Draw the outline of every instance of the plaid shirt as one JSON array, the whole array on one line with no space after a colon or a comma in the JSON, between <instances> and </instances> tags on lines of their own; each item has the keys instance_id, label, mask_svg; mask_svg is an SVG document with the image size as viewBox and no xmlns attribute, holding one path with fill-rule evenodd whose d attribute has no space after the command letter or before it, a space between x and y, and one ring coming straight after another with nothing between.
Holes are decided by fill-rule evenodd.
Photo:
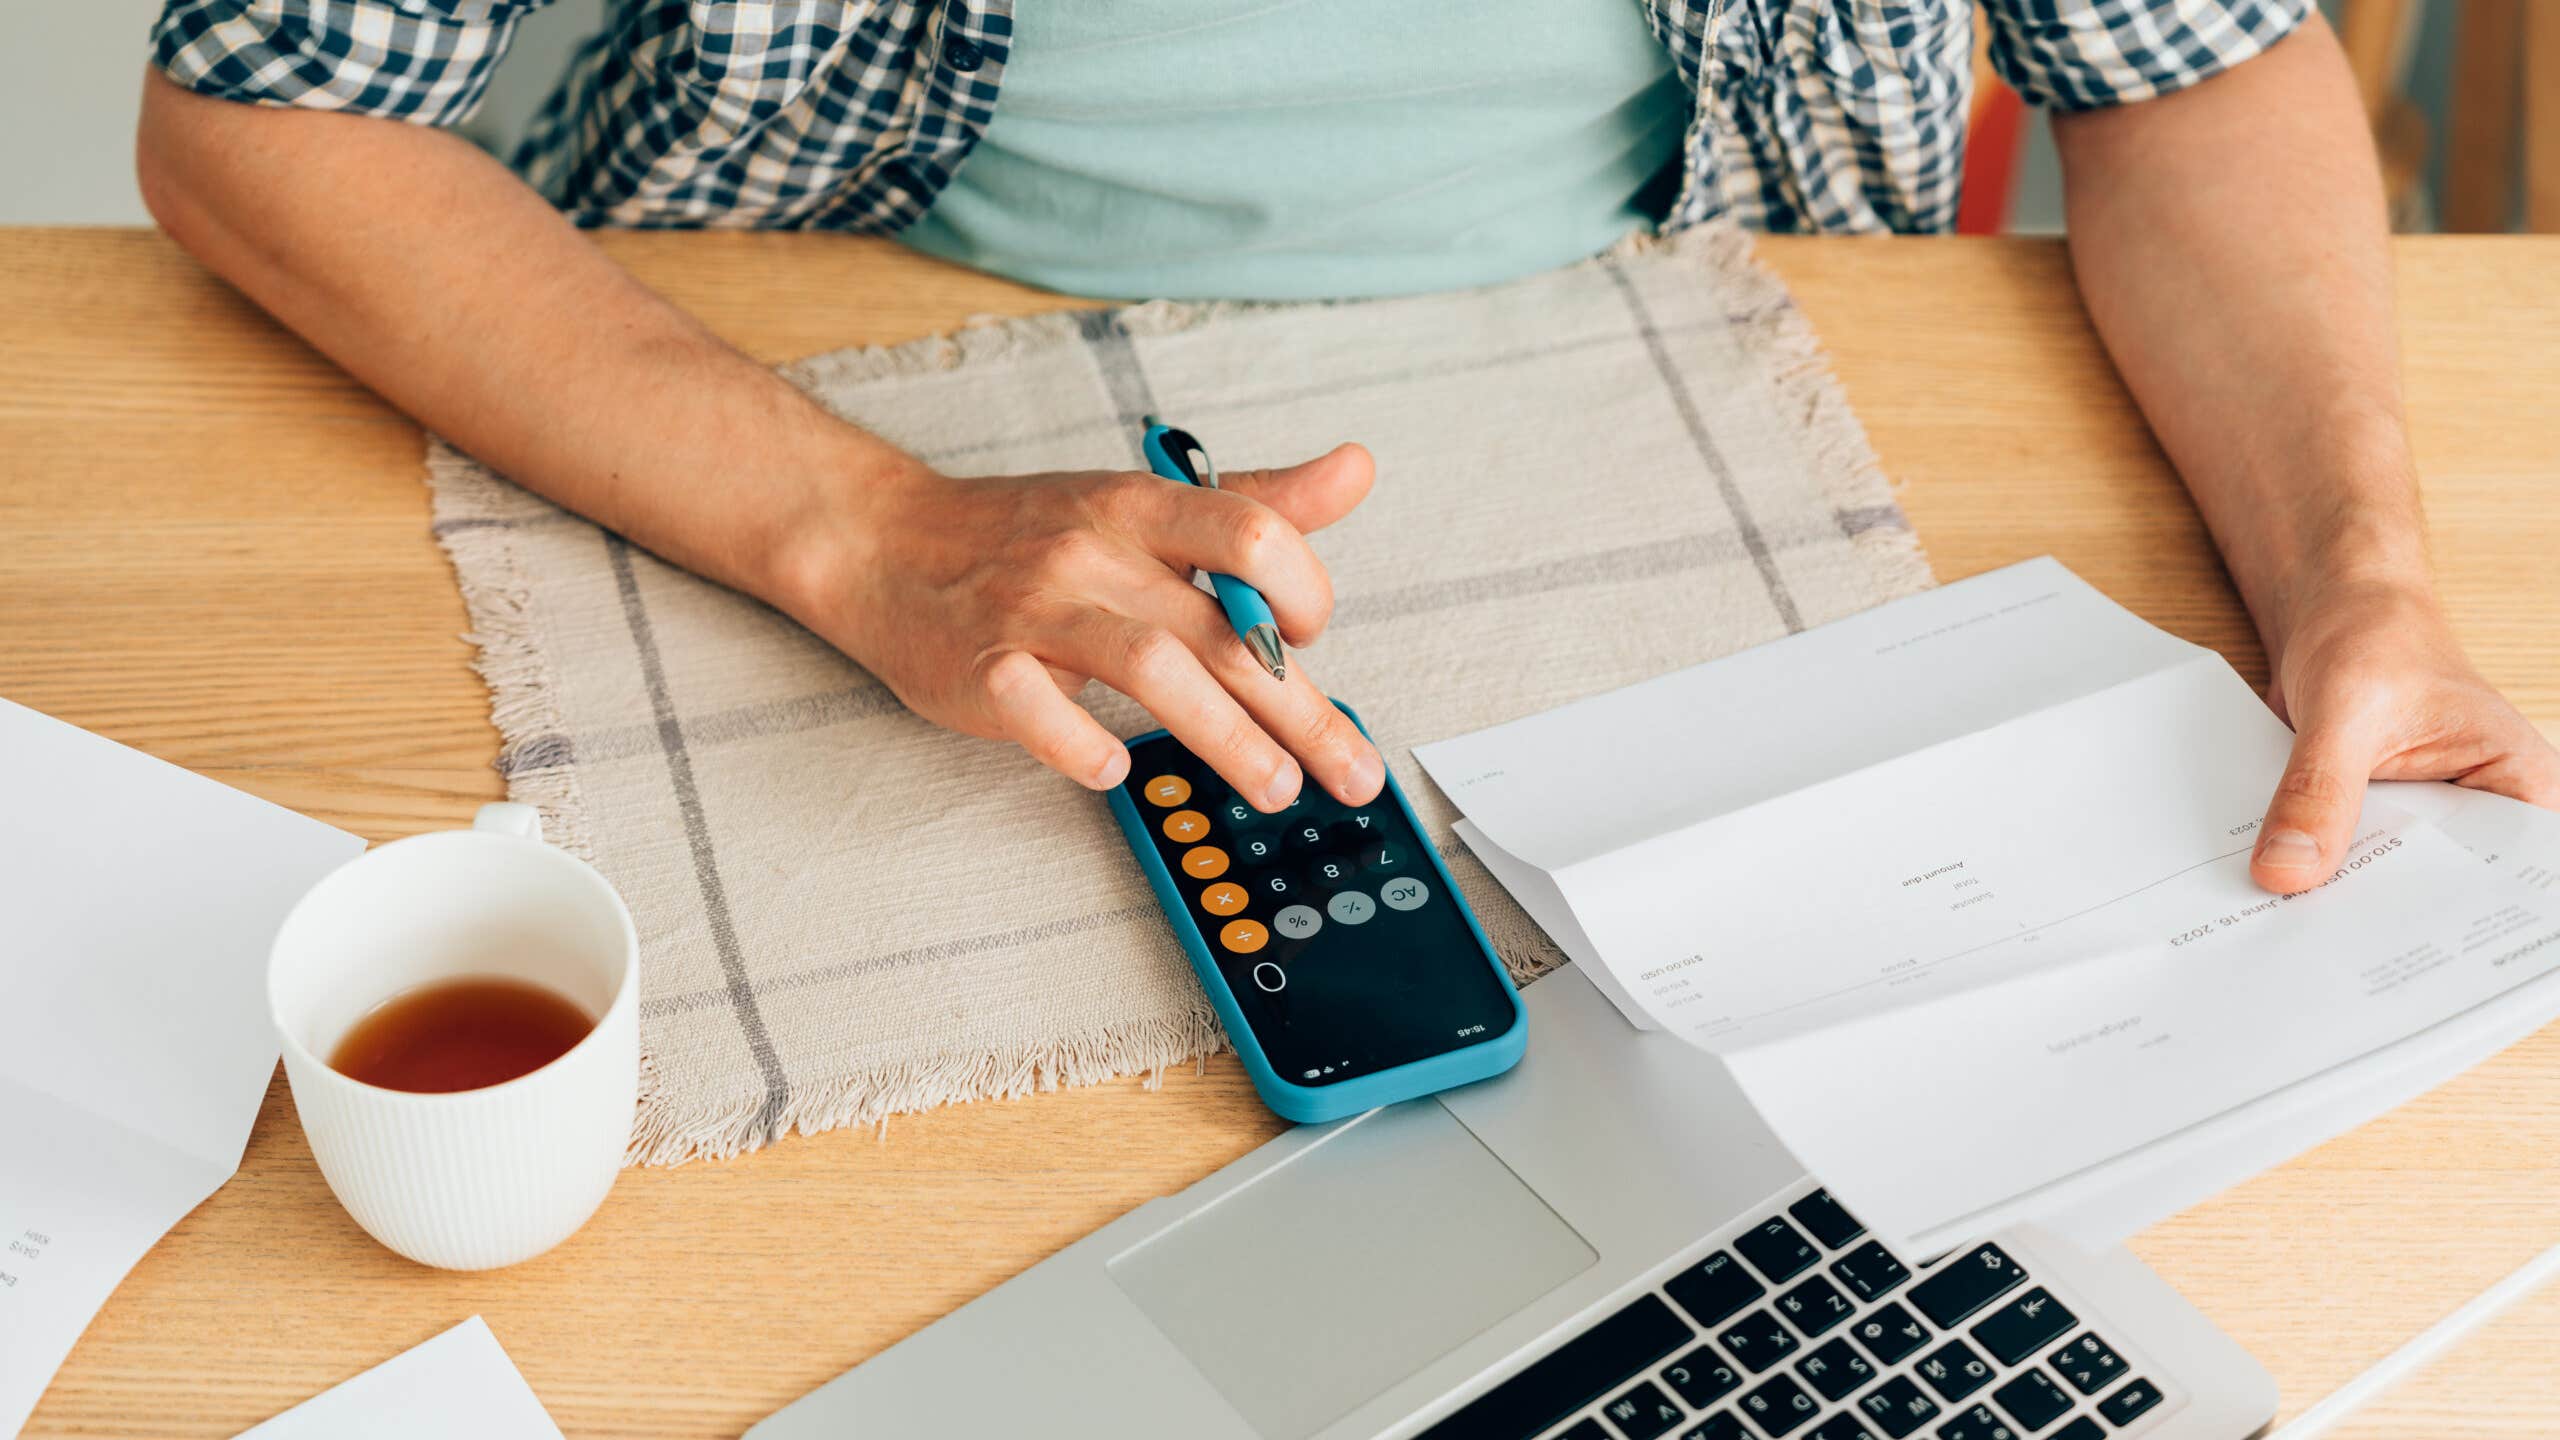
<instances>
[{"instance_id":1,"label":"plaid shirt","mask_svg":"<svg viewBox=\"0 0 2560 1440\"><path fill-rule=\"evenodd\" d=\"M1011 32L1011 0L617 0L611 24L581 50L515 156L516 167L579 225L820 227L893 233L922 215L985 131L998 103ZM1696 98L1679 188L1665 230L1724 214L1765 231L1937 231L1951 228L1957 208L1971 76L1972 0L1631 0L1646 5L1651 27ZM545 0L169 0L154 32L155 62L180 85L229 100L352 111L427 124L457 123L476 106L521 16ZM2261 52L2300 22L2312 0L1987 0L1991 61L2030 102L2068 111L2139 100L2188 86Z\"/></svg>"}]
</instances>

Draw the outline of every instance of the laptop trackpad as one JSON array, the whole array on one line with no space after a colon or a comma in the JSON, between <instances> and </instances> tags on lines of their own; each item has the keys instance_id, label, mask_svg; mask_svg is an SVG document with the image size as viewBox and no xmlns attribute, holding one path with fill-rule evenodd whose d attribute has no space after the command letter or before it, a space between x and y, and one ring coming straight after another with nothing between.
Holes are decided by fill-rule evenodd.
<instances>
[{"instance_id":1,"label":"laptop trackpad","mask_svg":"<svg viewBox=\"0 0 2560 1440\"><path fill-rule=\"evenodd\" d=\"M1356 1120L1267 1174L1108 1262L1110 1276L1151 1321L1267 1440L1303 1440L1595 1263L1597 1253L1439 1103L1416 1101Z\"/></svg>"}]
</instances>

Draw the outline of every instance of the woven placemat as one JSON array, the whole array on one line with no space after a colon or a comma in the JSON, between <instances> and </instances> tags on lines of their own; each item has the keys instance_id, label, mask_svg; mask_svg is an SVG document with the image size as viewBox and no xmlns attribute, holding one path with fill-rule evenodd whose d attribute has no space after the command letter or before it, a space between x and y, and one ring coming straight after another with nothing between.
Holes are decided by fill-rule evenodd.
<instances>
[{"instance_id":1,"label":"woven placemat","mask_svg":"<svg viewBox=\"0 0 2560 1440\"><path fill-rule=\"evenodd\" d=\"M1926 587L1928 569L1802 319L1736 229L1714 227L1515 284L1447 295L1323 306L1138 306L984 325L907 346L824 354L784 370L828 406L952 474L1134 467L1138 415L1176 416L1232 468L1294 462L1349 438L1374 451L1380 478L1368 502L1314 540L1338 591L1334 623L1306 662L1328 689L1359 707L1505 960L1527 977L1557 953L1448 831L1455 814L1412 761L1411 747L1730 652ZM943 1104L1154 1071L1223 1046L1217 1023L1100 800L1006 747L930 727L860 668L769 608L679 571L437 444L429 456L435 528L455 563L493 697L511 795L543 808L551 837L594 862L628 899L642 932L644 1084L632 1159L664 1164ZM1136 706L1095 686L1084 700L1118 734L1152 728Z\"/></svg>"}]
</instances>

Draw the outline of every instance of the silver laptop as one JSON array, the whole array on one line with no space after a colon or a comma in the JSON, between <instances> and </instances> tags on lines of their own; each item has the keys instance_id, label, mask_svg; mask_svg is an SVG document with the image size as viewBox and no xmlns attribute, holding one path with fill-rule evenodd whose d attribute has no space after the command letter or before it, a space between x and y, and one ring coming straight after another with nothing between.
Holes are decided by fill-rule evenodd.
<instances>
[{"instance_id":1,"label":"silver laptop","mask_svg":"<svg viewBox=\"0 0 2560 1440\"><path fill-rule=\"evenodd\" d=\"M1092 1440L1785 1440L2244 1440L2272 1418L2277 1392L2267 1372L2126 1250L2087 1255L2030 1228L2009 1230L1923 1263L1871 1237L1763 1127L1717 1060L1674 1038L1635 1030L1569 966L1523 992L1532 1032L1528 1056L1512 1073L1459 1090L1284 1135L1179 1194L1150 1202L765 1420L749 1440L903 1440L908 1437Z\"/></svg>"}]
</instances>

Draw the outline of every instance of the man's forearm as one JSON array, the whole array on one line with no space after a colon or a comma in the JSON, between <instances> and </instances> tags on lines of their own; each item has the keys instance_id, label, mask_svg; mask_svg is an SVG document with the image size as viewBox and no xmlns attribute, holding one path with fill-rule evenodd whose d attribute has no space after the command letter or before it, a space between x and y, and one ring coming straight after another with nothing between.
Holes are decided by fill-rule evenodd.
<instances>
[{"instance_id":1,"label":"man's forearm","mask_svg":"<svg viewBox=\"0 0 2560 1440\"><path fill-rule=\"evenodd\" d=\"M2303 29L2258 57L2181 93L2118 108L2057 117L2054 128L2066 171L2070 244L2080 287L2110 353L2202 510L2274 660L2305 605L2337 585L2392 585L2423 597L2426 573L2421 517L2403 422L2387 236L2381 191L2362 113L2333 37L2316 13Z\"/></svg>"},{"instance_id":2,"label":"man's forearm","mask_svg":"<svg viewBox=\"0 0 2560 1440\"><path fill-rule=\"evenodd\" d=\"M139 165L153 213L189 250L394 404L513 479L697 571L772 599L792 529L818 499L821 476L855 482L868 470L909 464L895 449L834 418L624 273L504 167L456 137L396 121L232 104L183 92L155 72L148 76Z\"/></svg>"}]
</instances>

